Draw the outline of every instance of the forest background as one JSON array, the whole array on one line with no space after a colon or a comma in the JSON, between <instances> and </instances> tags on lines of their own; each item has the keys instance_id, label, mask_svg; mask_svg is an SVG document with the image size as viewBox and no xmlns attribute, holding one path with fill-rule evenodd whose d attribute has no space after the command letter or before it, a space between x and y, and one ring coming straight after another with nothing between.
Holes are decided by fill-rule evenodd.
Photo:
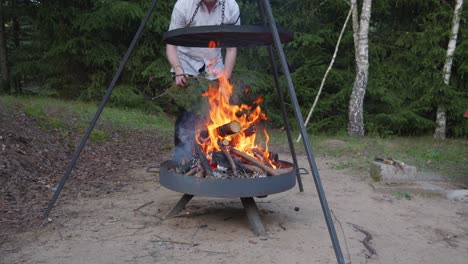
<instances>
[{"instance_id":1,"label":"forest background","mask_svg":"<svg viewBox=\"0 0 468 264\"><path fill-rule=\"evenodd\" d=\"M468 44L467 9L462 10L457 44L449 84L444 84L443 71L452 24L453 12L456 0L379 0L372 3L368 35L369 45L369 75L363 108L365 131L368 135L391 136L416 136L433 134L436 124L437 107L444 104L447 116L447 137L466 138L468 134L468 119L462 116L468 108ZM0 58L2 82L0 92L4 94L49 96L69 100L100 101L151 2L147 0L0 0ZM294 0L288 1L270 0L276 22L296 34L294 41L283 44L303 115L311 108L334 51L338 37L351 4L344 0ZM159 2L111 97L110 104L117 107L142 109L148 112L163 112L170 115L177 111L177 106L186 103L169 87L173 84L165 56L165 45L162 37L168 28L174 0ZM315 133L338 134L347 132L349 104L356 70L355 53L352 28L349 24L344 33L334 65L328 76L308 129ZM267 48L239 48L237 62L234 74L236 90L241 94L242 89L249 86L251 93L244 100L261 95L265 99L262 105L269 117L271 126L282 127L283 123L275 90ZM239 0L242 24L255 24L260 22L256 1ZM286 100L288 114L293 118L293 110L290 100ZM360 7L363 1L356 1Z\"/></svg>"}]
</instances>

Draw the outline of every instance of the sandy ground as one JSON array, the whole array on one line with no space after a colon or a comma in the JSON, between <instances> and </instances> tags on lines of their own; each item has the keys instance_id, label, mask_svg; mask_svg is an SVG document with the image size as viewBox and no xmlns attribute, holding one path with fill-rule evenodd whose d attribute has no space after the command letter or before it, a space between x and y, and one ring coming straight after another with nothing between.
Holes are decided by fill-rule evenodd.
<instances>
[{"instance_id":1,"label":"sandy ground","mask_svg":"<svg viewBox=\"0 0 468 264\"><path fill-rule=\"evenodd\" d=\"M97 198L82 197L60 200L51 216L52 222L24 233L4 236L0 248L0 263L204 263L337 263L311 174L303 176L305 192L299 193L297 188L261 199L256 198L264 224L268 230L267 237L257 237L251 232L239 199L227 199L196 197L187 205L186 210L177 217L163 221L162 217L177 201L181 195L158 185L158 173L149 173L143 168L129 172L129 184L117 192L101 195ZM449 201L441 197L415 195L412 200L397 199L391 195L375 192L368 183L367 173L337 170L332 170L333 160L317 159L318 165L329 204L335 218L335 225L346 262L357 263L468 263L468 203ZM362 242L366 235L352 226L360 226L372 235L369 245L376 250L377 255L371 255ZM306 157L298 156L300 167L309 168Z\"/></svg>"}]
</instances>

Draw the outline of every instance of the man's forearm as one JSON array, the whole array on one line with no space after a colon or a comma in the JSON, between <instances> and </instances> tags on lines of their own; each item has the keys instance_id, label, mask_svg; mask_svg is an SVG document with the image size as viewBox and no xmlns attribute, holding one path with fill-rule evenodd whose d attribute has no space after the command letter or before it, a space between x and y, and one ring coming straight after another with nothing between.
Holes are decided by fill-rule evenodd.
<instances>
[{"instance_id":1,"label":"man's forearm","mask_svg":"<svg viewBox=\"0 0 468 264\"><path fill-rule=\"evenodd\" d=\"M166 47L166 54L167 58L173 69L175 74L175 79L177 87L178 86L186 86L187 84L184 74L186 73L180 64L180 61L178 57L177 51L177 47L173 45L167 44Z\"/></svg>"},{"instance_id":2,"label":"man's forearm","mask_svg":"<svg viewBox=\"0 0 468 264\"><path fill-rule=\"evenodd\" d=\"M177 66L180 66L180 63L177 52L177 47L173 45L167 44L166 47L166 55L169 62L174 70L175 72Z\"/></svg>"},{"instance_id":3,"label":"man's forearm","mask_svg":"<svg viewBox=\"0 0 468 264\"><path fill-rule=\"evenodd\" d=\"M229 79L231 76L235 65L237 53L237 48L227 48L226 51L225 65L224 72L226 78Z\"/></svg>"}]
</instances>

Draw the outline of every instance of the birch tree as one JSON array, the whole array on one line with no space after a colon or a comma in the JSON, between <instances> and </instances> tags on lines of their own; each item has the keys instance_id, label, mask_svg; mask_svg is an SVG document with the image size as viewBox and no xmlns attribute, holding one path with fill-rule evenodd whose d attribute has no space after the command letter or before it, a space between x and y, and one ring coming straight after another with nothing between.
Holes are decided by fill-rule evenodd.
<instances>
[{"instance_id":1,"label":"birch tree","mask_svg":"<svg viewBox=\"0 0 468 264\"><path fill-rule=\"evenodd\" d=\"M312 116L312 114L318 102L321 93L328 75L332 68L336 58L341 41L343 35L348 23L350 17L353 11L353 6L350 6L350 9L348 13L340 33L336 44L334 53L328 67L325 73L321 83L315 99L306 119L305 124L306 128ZM299 134L297 140L295 141L299 142L301 138L301 134Z\"/></svg>"},{"instance_id":2,"label":"birch tree","mask_svg":"<svg viewBox=\"0 0 468 264\"><path fill-rule=\"evenodd\" d=\"M368 52L368 39L369 25L371 14L371 8L372 0L363 0L360 18L358 13L357 0L352 0L351 3L354 6L353 11L353 32L355 48L355 52L356 74L353 86L353 88L349 104L348 121L348 134L354 136L364 136L364 127L363 106L368 80L369 57Z\"/></svg>"},{"instance_id":3,"label":"birch tree","mask_svg":"<svg viewBox=\"0 0 468 264\"><path fill-rule=\"evenodd\" d=\"M451 34L450 39L448 45L446 56L446 60L443 69L443 73L444 82L447 86L450 80L451 70L453 62L454 53L455 53L458 34L462 9L463 5L463 0L456 0L452 22ZM446 109L443 104L439 104L437 109L436 124L436 128L433 136L436 139L445 139L446 135Z\"/></svg>"}]
</instances>

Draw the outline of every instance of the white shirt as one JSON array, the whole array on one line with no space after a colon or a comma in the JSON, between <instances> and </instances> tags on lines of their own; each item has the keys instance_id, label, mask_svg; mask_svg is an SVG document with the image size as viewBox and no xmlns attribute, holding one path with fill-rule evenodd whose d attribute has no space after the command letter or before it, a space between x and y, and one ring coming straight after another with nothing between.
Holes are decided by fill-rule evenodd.
<instances>
[{"instance_id":1,"label":"white shirt","mask_svg":"<svg viewBox=\"0 0 468 264\"><path fill-rule=\"evenodd\" d=\"M194 14L201 0L178 0L175 5L172 14L169 30L193 26L221 25L222 21L222 17L223 1L225 2L224 20L223 24L231 24L240 25L240 15L239 8L235 0L222 0L218 0L209 14L207 6L202 1L195 16ZM181 66L186 74L197 76L201 68L205 65L205 70L208 74L208 79L216 79L221 73L221 71L224 67L222 56L220 48L201 48L177 46L177 51ZM193 16L193 22L189 24Z\"/></svg>"}]
</instances>

